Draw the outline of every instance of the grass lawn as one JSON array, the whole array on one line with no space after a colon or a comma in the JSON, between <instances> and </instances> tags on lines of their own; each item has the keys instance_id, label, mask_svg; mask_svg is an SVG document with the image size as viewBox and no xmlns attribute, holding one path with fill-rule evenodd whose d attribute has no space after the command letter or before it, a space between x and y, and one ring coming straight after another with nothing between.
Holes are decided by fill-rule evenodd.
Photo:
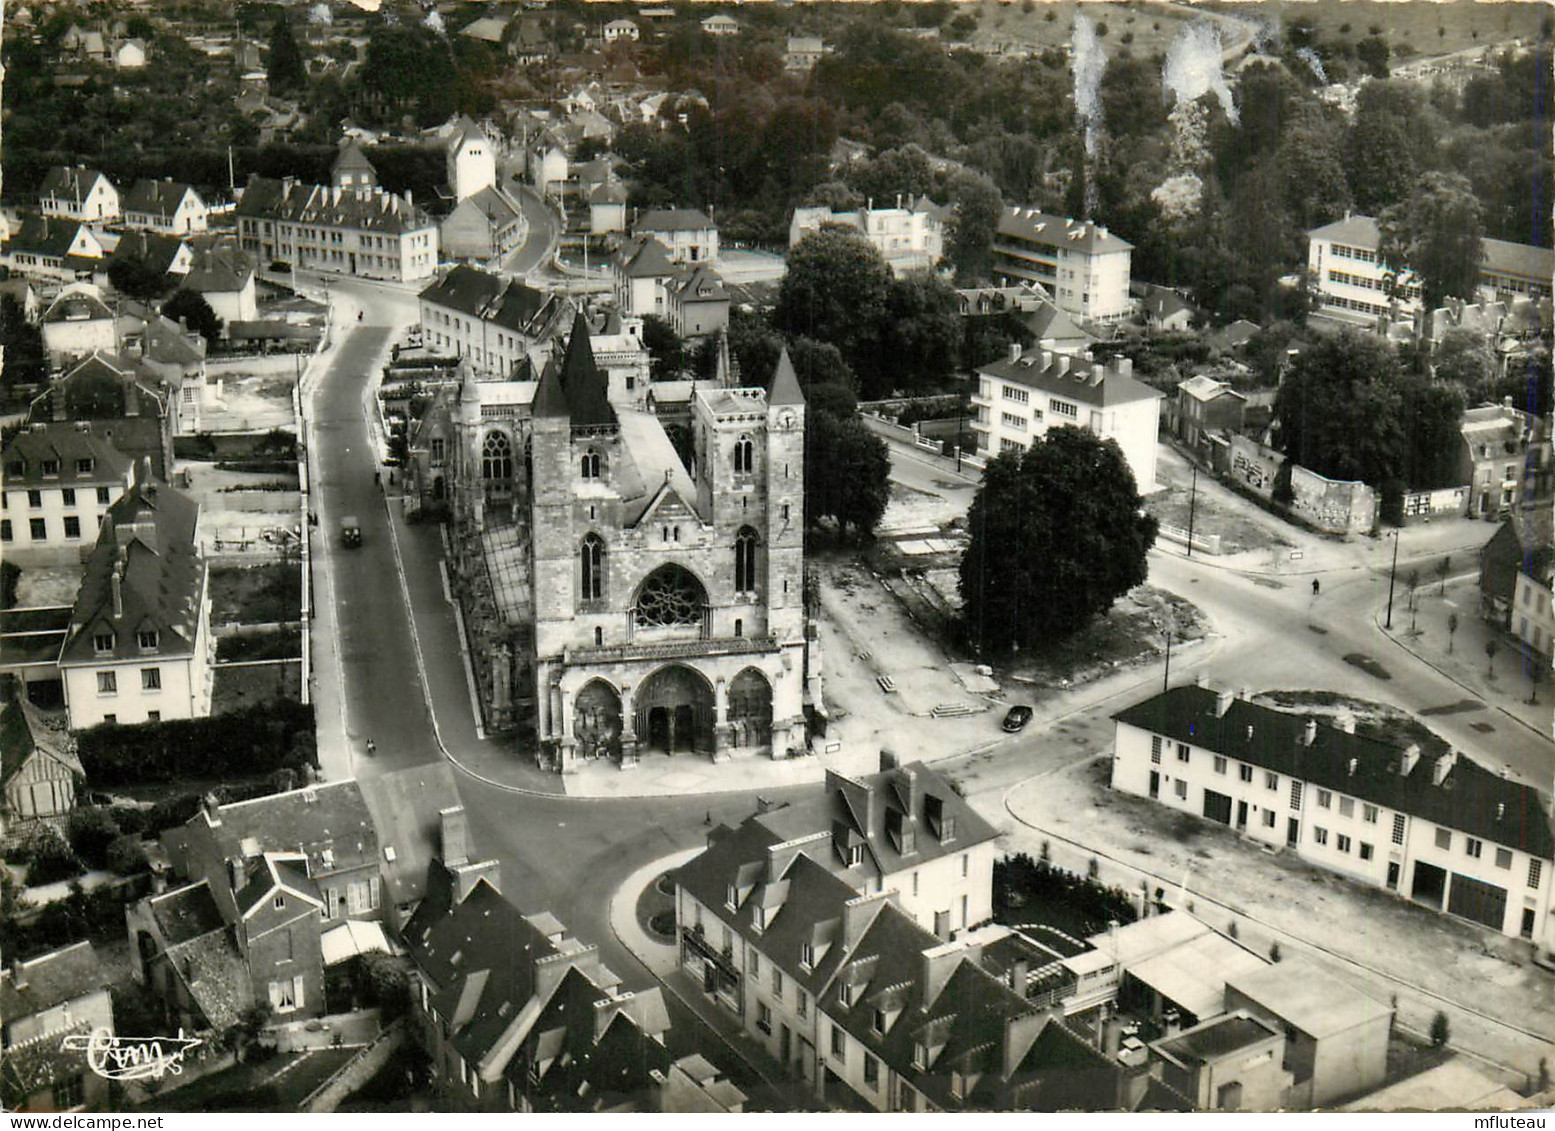
<instances>
[{"instance_id":1,"label":"grass lawn","mask_svg":"<svg viewBox=\"0 0 1555 1131\"><path fill-rule=\"evenodd\" d=\"M211 617L212 624L238 623L261 624L300 620L301 614L301 569L296 563L272 563L248 567L215 567L210 572L213 607Z\"/></svg>"},{"instance_id":2,"label":"grass lawn","mask_svg":"<svg viewBox=\"0 0 1555 1131\"><path fill-rule=\"evenodd\" d=\"M217 642L217 661L223 663L280 659L301 659L300 631L296 629L284 629L277 632L262 632L254 635L230 636L220 637Z\"/></svg>"},{"instance_id":3,"label":"grass lawn","mask_svg":"<svg viewBox=\"0 0 1555 1131\"><path fill-rule=\"evenodd\" d=\"M1399 3L1376 0L1267 0L1255 6L1259 16L1278 19L1283 25L1300 16L1311 20L1317 27L1319 40L1340 39L1354 43L1370 34L1372 26L1379 28L1395 54L1440 55L1492 42L1504 42L1516 37L1536 37L1548 11L1547 5L1527 3L1476 3L1471 0L1455 0L1449 3ZM1249 5L1212 0L1200 6L1210 11L1232 15L1249 15Z\"/></svg>"},{"instance_id":4,"label":"grass lawn","mask_svg":"<svg viewBox=\"0 0 1555 1131\"><path fill-rule=\"evenodd\" d=\"M1028 6L1019 0L977 0L971 4L955 4L954 14L972 10L979 18L977 28L968 41L974 45L1017 42L1043 48L1067 46L1071 40L1074 14L1081 5L1063 0L1056 2L1035 1ZM1106 24L1107 34L1099 38L1102 46L1110 56L1126 49L1143 58L1166 50L1170 42L1198 16L1194 13L1157 4L1085 2L1082 9L1098 26Z\"/></svg>"},{"instance_id":5,"label":"grass lawn","mask_svg":"<svg viewBox=\"0 0 1555 1131\"><path fill-rule=\"evenodd\" d=\"M301 665L299 661L291 663L278 663L253 666L217 666L214 670L212 713L218 715L278 699L301 699Z\"/></svg>"}]
</instances>

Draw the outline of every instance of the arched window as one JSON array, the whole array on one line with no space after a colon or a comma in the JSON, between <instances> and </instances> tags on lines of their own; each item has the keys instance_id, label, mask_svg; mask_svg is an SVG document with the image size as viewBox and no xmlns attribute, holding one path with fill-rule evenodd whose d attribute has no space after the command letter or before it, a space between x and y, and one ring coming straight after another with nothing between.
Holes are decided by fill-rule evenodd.
<instances>
[{"instance_id":1,"label":"arched window","mask_svg":"<svg viewBox=\"0 0 1555 1131\"><path fill-rule=\"evenodd\" d=\"M585 601L597 601L603 598L604 583L605 544L597 535L589 534L583 540L580 550L580 598Z\"/></svg>"},{"instance_id":2,"label":"arched window","mask_svg":"<svg viewBox=\"0 0 1555 1131\"><path fill-rule=\"evenodd\" d=\"M754 444L750 437L742 436L735 442L733 462L734 471L738 474L751 474L754 469Z\"/></svg>"},{"instance_id":3,"label":"arched window","mask_svg":"<svg viewBox=\"0 0 1555 1131\"><path fill-rule=\"evenodd\" d=\"M600 454L597 450L590 448L581 456L581 476L585 479L597 479L601 477L602 471L602 463Z\"/></svg>"},{"instance_id":4,"label":"arched window","mask_svg":"<svg viewBox=\"0 0 1555 1131\"><path fill-rule=\"evenodd\" d=\"M485 439L482 452L482 478L488 480L510 480L513 476L513 464L511 444L506 435L500 432L491 432Z\"/></svg>"},{"instance_id":5,"label":"arched window","mask_svg":"<svg viewBox=\"0 0 1555 1131\"><path fill-rule=\"evenodd\" d=\"M643 583L639 590L634 612L636 626L644 628L656 628L700 623L704 618L707 601L706 591L694 575L677 565L667 564L654 571Z\"/></svg>"},{"instance_id":6,"label":"arched window","mask_svg":"<svg viewBox=\"0 0 1555 1131\"><path fill-rule=\"evenodd\" d=\"M751 527L742 527L735 538L735 590L740 593L754 592L757 587L757 557L758 535Z\"/></svg>"}]
</instances>

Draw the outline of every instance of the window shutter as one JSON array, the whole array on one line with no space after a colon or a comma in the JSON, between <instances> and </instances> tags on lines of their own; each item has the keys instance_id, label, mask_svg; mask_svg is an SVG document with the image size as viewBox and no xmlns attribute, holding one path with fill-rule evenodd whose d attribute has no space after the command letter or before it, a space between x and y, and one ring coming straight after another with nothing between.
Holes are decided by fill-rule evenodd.
<instances>
[{"instance_id":1,"label":"window shutter","mask_svg":"<svg viewBox=\"0 0 1555 1131\"><path fill-rule=\"evenodd\" d=\"M273 981L269 983L269 995L272 1008L278 1011L282 1004L281 986L279 982Z\"/></svg>"},{"instance_id":2,"label":"window shutter","mask_svg":"<svg viewBox=\"0 0 1555 1131\"><path fill-rule=\"evenodd\" d=\"M370 909L375 910L380 907L380 878L377 876L372 876L369 883Z\"/></svg>"},{"instance_id":3,"label":"window shutter","mask_svg":"<svg viewBox=\"0 0 1555 1131\"><path fill-rule=\"evenodd\" d=\"M300 1010L305 1006L304 994L304 978L301 974L293 977L293 985L295 1008Z\"/></svg>"}]
</instances>

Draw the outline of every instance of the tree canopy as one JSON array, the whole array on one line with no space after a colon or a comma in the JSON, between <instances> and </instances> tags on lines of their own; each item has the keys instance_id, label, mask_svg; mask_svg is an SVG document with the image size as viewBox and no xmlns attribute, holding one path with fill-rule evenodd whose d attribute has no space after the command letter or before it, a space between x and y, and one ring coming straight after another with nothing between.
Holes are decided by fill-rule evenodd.
<instances>
[{"instance_id":1,"label":"tree canopy","mask_svg":"<svg viewBox=\"0 0 1555 1131\"><path fill-rule=\"evenodd\" d=\"M1117 443L1073 427L1054 428L1024 452L1005 452L989 463L968 515L970 540L959 569L963 624L969 640L981 650L1001 652L1071 635L1148 577L1146 556L1155 539L1157 520L1144 513L1133 475Z\"/></svg>"},{"instance_id":2,"label":"tree canopy","mask_svg":"<svg viewBox=\"0 0 1555 1131\"><path fill-rule=\"evenodd\" d=\"M281 93L304 90L307 86L308 76L303 56L289 23L284 14L277 17L272 27L270 39L267 76L269 89Z\"/></svg>"},{"instance_id":3,"label":"tree canopy","mask_svg":"<svg viewBox=\"0 0 1555 1131\"><path fill-rule=\"evenodd\" d=\"M1437 309L1449 296L1472 302L1479 286L1484 230L1481 208L1470 182L1460 175L1432 171L1420 179L1403 204L1387 209L1380 219L1382 260L1391 264L1407 265L1419 276L1426 309Z\"/></svg>"},{"instance_id":4,"label":"tree canopy","mask_svg":"<svg viewBox=\"0 0 1555 1131\"><path fill-rule=\"evenodd\" d=\"M223 324L202 294L181 287L163 305L161 314L174 321L184 320L190 329L199 333L209 343L213 342L220 336Z\"/></svg>"}]
</instances>

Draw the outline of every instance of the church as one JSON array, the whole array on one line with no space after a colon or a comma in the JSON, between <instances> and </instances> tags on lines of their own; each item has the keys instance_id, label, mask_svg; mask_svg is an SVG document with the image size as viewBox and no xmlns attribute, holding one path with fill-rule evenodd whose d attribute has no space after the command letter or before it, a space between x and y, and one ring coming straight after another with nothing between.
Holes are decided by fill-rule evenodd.
<instances>
[{"instance_id":1,"label":"church","mask_svg":"<svg viewBox=\"0 0 1555 1131\"><path fill-rule=\"evenodd\" d=\"M532 738L540 764L564 772L605 757L628 769L646 754L692 755L719 761L742 755L784 757L806 749L806 704L819 705L819 656L806 606L803 546L805 401L786 352L768 389L738 386L724 340L716 380L656 382L624 381L598 364L588 321L580 310L563 347L521 362L505 380L479 380L467 358L459 381L428 408L410 441L411 502L449 519L452 544L449 584L461 606L486 728Z\"/></svg>"}]
</instances>

